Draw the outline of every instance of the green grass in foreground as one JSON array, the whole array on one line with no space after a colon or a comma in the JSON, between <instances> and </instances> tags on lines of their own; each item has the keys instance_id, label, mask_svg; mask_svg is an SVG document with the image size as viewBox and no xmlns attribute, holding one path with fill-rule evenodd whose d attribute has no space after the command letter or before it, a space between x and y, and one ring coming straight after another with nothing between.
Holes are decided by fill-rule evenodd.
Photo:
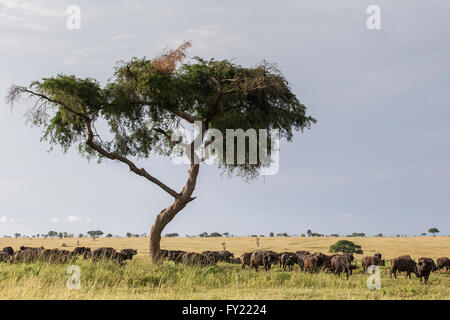
<instances>
[{"instance_id":1,"label":"green grass in foreground","mask_svg":"<svg viewBox=\"0 0 450 320\"><path fill-rule=\"evenodd\" d=\"M341 277L326 273L310 274L299 271L285 272L275 266L269 273L261 272L257 273L253 270L241 270L239 265L220 264L212 267L190 267L182 265L176 266L170 261L158 266L151 266L147 257L139 257L122 267L112 263L96 263L79 259L76 264L81 268L81 288L77 290L70 290L65 286L69 275L65 273L68 265L42 263L24 264L0 264L0 298L5 299L446 299L450 299L450 273L432 273L429 285L422 284L414 275L412 280L406 279L403 272L398 278L390 280L386 273L387 267L382 270L381 290L369 290L365 284L369 275L363 274L360 269L355 271L348 281Z\"/></svg>"}]
</instances>

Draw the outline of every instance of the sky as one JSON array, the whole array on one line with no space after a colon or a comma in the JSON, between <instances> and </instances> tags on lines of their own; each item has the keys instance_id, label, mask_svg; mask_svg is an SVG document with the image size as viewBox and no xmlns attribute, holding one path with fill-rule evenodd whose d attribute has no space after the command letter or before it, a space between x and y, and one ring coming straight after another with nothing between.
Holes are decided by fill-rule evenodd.
<instances>
[{"instance_id":1,"label":"sky","mask_svg":"<svg viewBox=\"0 0 450 320\"><path fill-rule=\"evenodd\" d=\"M112 75L116 62L134 57L154 57L168 47L176 47L187 39L193 42L188 54L205 58L230 59L243 66L254 66L264 59L277 64L289 82L291 88L318 123L303 133L296 134L293 143L281 142L279 173L250 183L237 178L229 178L211 165L201 166L194 200L168 225L164 232L194 235L204 232L227 232L236 235L279 233L300 234L309 229L321 234L363 232L369 235L417 235L435 226L445 235L450 234L450 58L450 2L446 0L388 0L225 1L164 1L0 0L0 95L5 97L10 84L27 85L32 81L62 73L95 78L104 84ZM49 153L49 144L40 141L41 129L25 126L26 102L12 109L4 99L0 100L0 235L46 233L50 230L79 234L96 228L112 234L148 233L156 215L171 203L171 198L156 186L133 174L123 164L106 161L100 164L81 158L75 150L64 154L58 148ZM153 156L138 163L169 185L181 190L187 176L187 166L175 165L168 159ZM380 7L381 30L370 30L367 26L369 4ZM67 7L79 5L81 21L80 29L69 29Z\"/></svg>"}]
</instances>

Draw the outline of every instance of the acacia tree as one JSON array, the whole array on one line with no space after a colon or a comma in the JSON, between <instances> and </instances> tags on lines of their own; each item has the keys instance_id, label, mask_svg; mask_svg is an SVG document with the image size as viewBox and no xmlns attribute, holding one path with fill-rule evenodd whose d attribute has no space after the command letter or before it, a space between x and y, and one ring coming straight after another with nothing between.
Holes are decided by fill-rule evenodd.
<instances>
[{"instance_id":1,"label":"acacia tree","mask_svg":"<svg viewBox=\"0 0 450 320\"><path fill-rule=\"evenodd\" d=\"M347 240L340 240L331 246L330 245L329 251L332 253L337 253L341 252L345 254L351 254L349 253L359 254L363 254L363 249L362 251L361 246Z\"/></svg>"},{"instance_id":2,"label":"acacia tree","mask_svg":"<svg viewBox=\"0 0 450 320\"><path fill-rule=\"evenodd\" d=\"M433 227L434 228L431 228L427 231L432 234L433 234L434 237L435 235L435 234L440 232L438 229Z\"/></svg>"},{"instance_id":3,"label":"acacia tree","mask_svg":"<svg viewBox=\"0 0 450 320\"><path fill-rule=\"evenodd\" d=\"M14 85L10 89L6 99L12 104L24 96L31 98L33 102L27 114L29 123L43 128L43 139L54 145L59 145L65 152L76 144L82 156L100 160L109 159L123 163L134 173L154 184L173 197L173 203L158 213L150 232L150 255L154 263L160 261L160 245L161 233L167 224L189 203L195 199L193 195L200 166L204 158L198 158L195 152L199 145L208 146L215 140L206 135L207 129L214 128L226 135L226 129L278 129L281 137L291 142L294 132L309 127L316 120L306 114L306 109L291 90L283 75L274 65L264 62L254 67L246 68L227 60L220 61L203 59L196 57L186 63L186 51L191 43L187 42L176 49L168 50L154 59L135 58L117 63L113 78L103 87L94 79L61 74L33 82L27 87ZM152 154L170 156L173 148L179 146L189 154L189 171L183 187L178 191L159 180L153 173L137 165L136 161L147 158ZM247 149L244 163L227 163L219 156L216 163L223 171L247 178L256 178L259 169L269 164L258 157L257 163L250 163ZM177 139L172 139L174 133L181 128L195 123L199 124L201 131L189 144ZM100 137L100 131L109 133Z\"/></svg>"},{"instance_id":4,"label":"acacia tree","mask_svg":"<svg viewBox=\"0 0 450 320\"><path fill-rule=\"evenodd\" d=\"M88 231L87 234L93 238L94 241L97 237L99 237L104 234L101 230L91 230L93 231Z\"/></svg>"}]
</instances>

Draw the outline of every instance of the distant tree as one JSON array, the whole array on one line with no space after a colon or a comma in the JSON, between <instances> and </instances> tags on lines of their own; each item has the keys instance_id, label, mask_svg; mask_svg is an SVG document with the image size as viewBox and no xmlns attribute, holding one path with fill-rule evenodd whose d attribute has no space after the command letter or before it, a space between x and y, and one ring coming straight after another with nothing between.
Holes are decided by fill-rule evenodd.
<instances>
[{"instance_id":1,"label":"distant tree","mask_svg":"<svg viewBox=\"0 0 450 320\"><path fill-rule=\"evenodd\" d=\"M212 232L210 235L210 237L222 237L222 234L221 234L217 232Z\"/></svg>"},{"instance_id":2,"label":"distant tree","mask_svg":"<svg viewBox=\"0 0 450 320\"><path fill-rule=\"evenodd\" d=\"M269 235L269 237L274 237L274 233L272 232L270 232Z\"/></svg>"},{"instance_id":3,"label":"distant tree","mask_svg":"<svg viewBox=\"0 0 450 320\"><path fill-rule=\"evenodd\" d=\"M59 234L55 231L49 231L47 235L49 236L47 237L53 238L57 236Z\"/></svg>"},{"instance_id":4,"label":"distant tree","mask_svg":"<svg viewBox=\"0 0 450 320\"><path fill-rule=\"evenodd\" d=\"M329 236L334 237L339 237L339 234L332 234Z\"/></svg>"},{"instance_id":5,"label":"distant tree","mask_svg":"<svg viewBox=\"0 0 450 320\"><path fill-rule=\"evenodd\" d=\"M110 233L109 233L105 236L108 238L112 238L114 236Z\"/></svg>"},{"instance_id":6,"label":"distant tree","mask_svg":"<svg viewBox=\"0 0 450 320\"><path fill-rule=\"evenodd\" d=\"M229 232L225 232L224 234L223 232L223 236L228 237L230 236L230 233Z\"/></svg>"},{"instance_id":7,"label":"distant tree","mask_svg":"<svg viewBox=\"0 0 450 320\"><path fill-rule=\"evenodd\" d=\"M363 254L363 250L361 250L361 246L358 245L348 240L340 240L331 246L330 245L329 251L332 253L338 253L340 252L348 254L350 253L359 254Z\"/></svg>"},{"instance_id":8,"label":"distant tree","mask_svg":"<svg viewBox=\"0 0 450 320\"><path fill-rule=\"evenodd\" d=\"M64 233L60 232L59 231L58 236L61 240L63 238L63 234Z\"/></svg>"},{"instance_id":9,"label":"distant tree","mask_svg":"<svg viewBox=\"0 0 450 320\"><path fill-rule=\"evenodd\" d=\"M303 233L302 232L301 237L305 237L307 236Z\"/></svg>"},{"instance_id":10,"label":"distant tree","mask_svg":"<svg viewBox=\"0 0 450 320\"><path fill-rule=\"evenodd\" d=\"M127 232L126 235L126 237L130 238L131 236L132 238L132 234L129 232Z\"/></svg>"},{"instance_id":11,"label":"distant tree","mask_svg":"<svg viewBox=\"0 0 450 320\"><path fill-rule=\"evenodd\" d=\"M347 237L365 237L365 233L359 233L355 232L350 235L347 235Z\"/></svg>"},{"instance_id":12,"label":"distant tree","mask_svg":"<svg viewBox=\"0 0 450 320\"><path fill-rule=\"evenodd\" d=\"M14 237L17 238L21 237L21 234L19 233L14 233Z\"/></svg>"},{"instance_id":13,"label":"distant tree","mask_svg":"<svg viewBox=\"0 0 450 320\"><path fill-rule=\"evenodd\" d=\"M312 233L313 232L309 229L308 228L307 233L308 237L311 237Z\"/></svg>"},{"instance_id":14,"label":"distant tree","mask_svg":"<svg viewBox=\"0 0 450 320\"><path fill-rule=\"evenodd\" d=\"M426 233L421 233L421 236L426 236Z\"/></svg>"},{"instance_id":15,"label":"distant tree","mask_svg":"<svg viewBox=\"0 0 450 320\"><path fill-rule=\"evenodd\" d=\"M98 237L104 234L103 233L101 230L94 230L92 231L88 231L87 234L95 240Z\"/></svg>"},{"instance_id":16,"label":"distant tree","mask_svg":"<svg viewBox=\"0 0 450 320\"><path fill-rule=\"evenodd\" d=\"M383 233L379 233L374 236L376 237L383 237Z\"/></svg>"},{"instance_id":17,"label":"distant tree","mask_svg":"<svg viewBox=\"0 0 450 320\"><path fill-rule=\"evenodd\" d=\"M63 232L63 237L66 238L68 237L68 233L67 232Z\"/></svg>"},{"instance_id":18,"label":"distant tree","mask_svg":"<svg viewBox=\"0 0 450 320\"><path fill-rule=\"evenodd\" d=\"M434 237L436 235L434 234L441 232L436 228L431 228L427 231L432 234L433 234Z\"/></svg>"},{"instance_id":19,"label":"distant tree","mask_svg":"<svg viewBox=\"0 0 450 320\"><path fill-rule=\"evenodd\" d=\"M208 237L208 233L206 232L202 232L204 233L200 233L199 236L200 237Z\"/></svg>"},{"instance_id":20,"label":"distant tree","mask_svg":"<svg viewBox=\"0 0 450 320\"><path fill-rule=\"evenodd\" d=\"M177 233L169 233L164 236L166 237L179 237L179 234Z\"/></svg>"},{"instance_id":21,"label":"distant tree","mask_svg":"<svg viewBox=\"0 0 450 320\"><path fill-rule=\"evenodd\" d=\"M81 232L78 236L79 238L83 238L84 236Z\"/></svg>"}]
</instances>

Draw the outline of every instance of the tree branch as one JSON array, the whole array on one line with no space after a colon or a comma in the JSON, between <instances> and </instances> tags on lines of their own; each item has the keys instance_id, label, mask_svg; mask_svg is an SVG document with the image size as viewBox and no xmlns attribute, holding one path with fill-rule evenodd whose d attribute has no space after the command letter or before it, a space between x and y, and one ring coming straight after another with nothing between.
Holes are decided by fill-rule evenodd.
<instances>
[{"instance_id":1,"label":"tree branch","mask_svg":"<svg viewBox=\"0 0 450 320\"><path fill-rule=\"evenodd\" d=\"M109 152L94 142L94 136L96 136L95 129L92 124L92 119L86 114L74 110L62 102L51 98L45 95L28 89L24 87L14 87L15 92L11 89L10 97L11 103L20 93L26 93L59 106L69 112L81 118L85 121L88 136L85 143L94 150L106 158L113 160L117 160L128 165L131 171L145 178L151 182L157 185L173 197L179 199L181 195L150 174L143 168L139 168L129 159L116 153Z\"/></svg>"},{"instance_id":2,"label":"tree branch","mask_svg":"<svg viewBox=\"0 0 450 320\"><path fill-rule=\"evenodd\" d=\"M105 157L112 160L117 160L126 164L127 164L132 172L145 178L153 183L157 185L169 194L175 198L178 199L181 195L174 190L169 187L159 180L151 175L143 168L138 168L132 161L125 157L113 152L109 152L94 142L94 134L92 128L92 120L86 120L86 126L88 133L88 137L86 141L87 145Z\"/></svg>"}]
</instances>

